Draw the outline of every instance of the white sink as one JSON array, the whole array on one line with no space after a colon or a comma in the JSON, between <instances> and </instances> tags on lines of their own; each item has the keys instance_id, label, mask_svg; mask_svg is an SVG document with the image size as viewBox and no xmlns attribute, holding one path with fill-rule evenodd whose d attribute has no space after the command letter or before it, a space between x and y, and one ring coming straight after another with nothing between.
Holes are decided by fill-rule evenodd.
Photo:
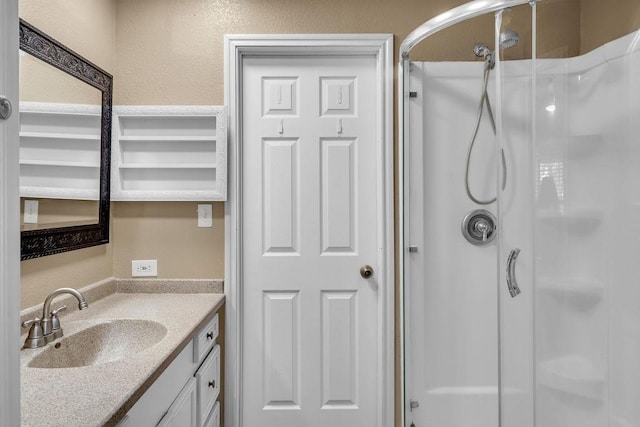
<instances>
[{"instance_id":1,"label":"white sink","mask_svg":"<svg viewBox=\"0 0 640 427\"><path fill-rule=\"evenodd\" d=\"M46 348L26 365L31 368L70 368L95 365L114 361L130 357L148 348L161 341L167 334L166 327L157 322L147 320L127 319L114 319L101 322L93 325L48 344Z\"/></svg>"}]
</instances>

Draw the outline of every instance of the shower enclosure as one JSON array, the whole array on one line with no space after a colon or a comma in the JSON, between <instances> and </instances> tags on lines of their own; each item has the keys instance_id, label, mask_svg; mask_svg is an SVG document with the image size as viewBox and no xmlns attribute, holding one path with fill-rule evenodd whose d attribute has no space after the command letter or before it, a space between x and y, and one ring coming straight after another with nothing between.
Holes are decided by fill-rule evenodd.
<instances>
[{"instance_id":1,"label":"shower enclosure","mask_svg":"<svg viewBox=\"0 0 640 427\"><path fill-rule=\"evenodd\" d=\"M401 153L403 368L404 426L415 427L640 427L640 275L636 268L640 262L640 2L634 0L475 0L443 13L414 30L401 45L399 86Z\"/></svg>"}]
</instances>

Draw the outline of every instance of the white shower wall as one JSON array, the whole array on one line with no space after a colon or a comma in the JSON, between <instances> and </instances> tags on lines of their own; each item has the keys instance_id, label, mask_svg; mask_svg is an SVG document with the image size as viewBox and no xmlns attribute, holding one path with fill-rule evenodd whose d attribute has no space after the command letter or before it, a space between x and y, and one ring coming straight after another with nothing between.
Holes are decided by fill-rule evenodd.
<instances>
[{"instance_id":1,"label":"white shower wall","mask_svg":"<svg viewBox=\"0 0 640 427\"><path fill-rule=\"evenodd\" d=\"M536 299L537 425L557 427L609 426L614 427L640 426L640 308L640 291L635 270L640 236L638 203L640 183L639 96L640 53L637 49L637 36L632 34L608 44L584 56L562 60L541 60L538 69L540 89L537 93L538 134L536 146L538 197L535 211L537 232ZM545 109L553 102L557 106L554 112Z\"/></svg>"},{"instance_id":2,"label":"white shower wall","mask_svg":"<svg viewBox=\"0 0 640 427\"><path fill-rule=\"evenodd\" d=\"M640 37L631 34L578 58L536 60L535 103L532 99L532 61L511 61L503 64L502 99L504 142L508 170L507 187L501 195L499 214L495 203L485 208L500 216L500 236L487 247L471 246L460 233L460 222L470 210L478 208L464 194L464 172L467 150L481 94L482 63L412 63L409 90L418 94L409 101L410 126L405 137L405 245L417 247L417 252L406 252L405 303L406 402L417 401L420 406L406 413L406 426L414 422L416 427L494 427L499 425L498 380L500 372L503 388L502 427L640 427L640 285L637 270L640 239ZM485 114L472 159L471 187L480 198L494 197L497 185L495 141ZM522 294L514 299L509 298L503 279L506 253L520 247L517 272ZM490 95L495 108L498 102L492 75Z\"/></svg>"}]
</instances>

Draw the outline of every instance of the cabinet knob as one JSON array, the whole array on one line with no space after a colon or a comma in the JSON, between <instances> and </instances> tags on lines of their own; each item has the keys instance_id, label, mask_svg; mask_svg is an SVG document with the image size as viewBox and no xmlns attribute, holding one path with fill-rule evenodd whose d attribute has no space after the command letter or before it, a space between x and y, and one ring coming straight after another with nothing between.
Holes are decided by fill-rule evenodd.
<instances>
[{"instance_id":1,"label":"cabinet knob","mask_svg":"<svg viewBox=\"0 0 640 427\"><path fill-rule=\"evenodd\" d=\"M215 380L211 381L209 381L209 387L214 388L215 388Z\"/></svg>"},{"instance_id":2,"label":"cabinet knob","mask_svg":"<svg viewBox=\"0 0 640 427\"><path fill-rule=\"evenodd\" d=\"M207 339L213 339L213 332L208 332L206 335Z\"/></svg>"}]
</instances>

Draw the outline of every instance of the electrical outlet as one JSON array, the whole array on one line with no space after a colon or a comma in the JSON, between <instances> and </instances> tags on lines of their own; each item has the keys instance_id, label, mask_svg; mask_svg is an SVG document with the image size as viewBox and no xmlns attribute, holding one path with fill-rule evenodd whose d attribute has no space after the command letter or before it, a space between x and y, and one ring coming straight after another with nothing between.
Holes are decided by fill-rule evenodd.
<instances>
[{"instance_id":1,"label":"electrical outlet","mask_svg":"<svg viewBox=\"0 0 640 427\"><path fill-rule=\"evenodd\" d=\"M132 277L153 276L157 276L157 260L132 260L132 274L131 272Z\"/></svg>"},{"instance_id":2,"label":"electrical outlet","mask_svg":"<svg viewBox=\"0 0 640 427\"><path fill-rule=\"evenodd\" d=\"M212 204L198 204L198 227L205 228L209 228L213 226L212 217Z\"/></svg>"}]
</instances>

